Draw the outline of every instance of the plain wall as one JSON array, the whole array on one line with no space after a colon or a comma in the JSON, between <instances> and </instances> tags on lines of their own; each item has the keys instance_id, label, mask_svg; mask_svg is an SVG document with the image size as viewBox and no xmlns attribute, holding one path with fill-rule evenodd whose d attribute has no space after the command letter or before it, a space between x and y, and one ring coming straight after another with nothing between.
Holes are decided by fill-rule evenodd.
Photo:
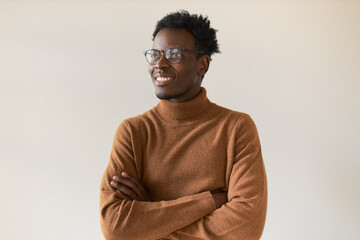
<instances>
[{"instance_id":1,"label":"plain wall","mask_svg":"<svg viewBox=\"0 0 360 240\"><path fill-rule=\"evenodd\" d=\"M360 1L339 0L289 1L259 0L229 1L108 1L34 1L0 0L0 239L9 240L26 239L31 240L46 239L103 239L99 223L99 186L101 177L109 159L112 141L116 128L123 119L140 114L157 104L143 52L152 46L151 36L156 22L167 13L181 9L208 15L214 28L218 29L218 38L222 54L214 55L209 71L203 82L210 100L220 105L250 114L256 123L262 144L269 185L268 215L262 240L359 239L360 233L360 126Z\"/></svg>"}]
</instances>

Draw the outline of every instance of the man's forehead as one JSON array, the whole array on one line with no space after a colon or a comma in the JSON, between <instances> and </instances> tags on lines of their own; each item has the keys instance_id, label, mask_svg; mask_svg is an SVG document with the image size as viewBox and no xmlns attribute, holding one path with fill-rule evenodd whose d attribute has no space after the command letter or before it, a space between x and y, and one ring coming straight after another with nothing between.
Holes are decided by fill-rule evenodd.
<instances>
[{"instance_id":1,"label":"man's forehead","mask_svg":"<svg viewBox=\"0 0 360 240\"><path fill-rule=\"evenodd\" d=\"M166 28L161 30L160 30L156 36L153 42L153 48L161 50L172 47L183 48L190 48L190 49L194 48L195 40L194 36L187 30L183 28Z\"/></svg>"}]
</instances>

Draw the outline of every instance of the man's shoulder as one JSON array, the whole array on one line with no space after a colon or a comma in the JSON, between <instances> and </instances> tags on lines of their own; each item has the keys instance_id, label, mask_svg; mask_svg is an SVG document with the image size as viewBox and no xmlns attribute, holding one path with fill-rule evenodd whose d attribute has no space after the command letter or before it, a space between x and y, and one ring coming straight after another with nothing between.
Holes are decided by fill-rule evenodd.
<instances>
[{"instance_id":1,"label":"man's shoulder","mask_svg":"<svg viewBox=\"0 0 360 240\"><path fill-rule=\"evenodd\" d=\"M217 113L222 115L224 117L230 120L236 121L240 121L244 119L250 118L251 119L248 113L243 112L235 110L225 107L218 105L214 103L214 109Z\"/></svg>"},{"instance_id":2,"label":"man's shoulder","mask_svg":"<svg viewBox=\"0 0 360 240\"><path fill-rule=\"evenodd\" d=\"M130 127L138 128L149 123L149 122L153 122L155 117L155 110L156 106L152 108L141 114L135 116L129 117L123 120L122 123L127 125Z\"/></svg>"}]
</instances>

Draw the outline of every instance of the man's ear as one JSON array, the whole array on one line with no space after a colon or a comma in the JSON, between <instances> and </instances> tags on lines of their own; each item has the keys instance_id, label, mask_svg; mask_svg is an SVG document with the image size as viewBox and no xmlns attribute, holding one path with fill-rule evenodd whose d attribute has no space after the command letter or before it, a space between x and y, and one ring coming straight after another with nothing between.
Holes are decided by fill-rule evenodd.
<instances>
[{"instance_id":1,"label":"man's ear","mask_svg":"<svg viewBox=\"0 0 360 240\"><path fill-rule=\"evenodd\" d=\"M199 62L199 67L198 72L199 76L204 77L204 76L208 70L210 62L210 57L208 55L204 55L200 57Z\"/></svg>"}]
</instances>

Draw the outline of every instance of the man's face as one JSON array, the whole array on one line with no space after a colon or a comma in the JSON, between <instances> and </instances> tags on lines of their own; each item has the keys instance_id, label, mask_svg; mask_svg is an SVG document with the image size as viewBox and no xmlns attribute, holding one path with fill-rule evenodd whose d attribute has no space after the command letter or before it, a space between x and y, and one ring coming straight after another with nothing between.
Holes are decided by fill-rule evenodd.
<instances>
[{"instance_id":1,"label":"man's face","mask_svg":"<svg viewBox=\"0 0 360 240\"><path fill-rule=\"evenodd\" d=\"M170 64L163 54L158 62L153 65L150 64L148 68L150 74L155 88L155 93L158 98L163 99L167 99L174 102L182 102L190 100L195 97L200 93L201 83L202 76L206 73L209 62L209 56L203 56L199 57L198 54L187 52L183 52L181 61L176 64ZM165 50L169 48L179 48L191 50L195 50L195 38L190 32L185 29L173 29L165 28L158 32L153 42L152 49Z\"/></svg>"}]
</instances>

